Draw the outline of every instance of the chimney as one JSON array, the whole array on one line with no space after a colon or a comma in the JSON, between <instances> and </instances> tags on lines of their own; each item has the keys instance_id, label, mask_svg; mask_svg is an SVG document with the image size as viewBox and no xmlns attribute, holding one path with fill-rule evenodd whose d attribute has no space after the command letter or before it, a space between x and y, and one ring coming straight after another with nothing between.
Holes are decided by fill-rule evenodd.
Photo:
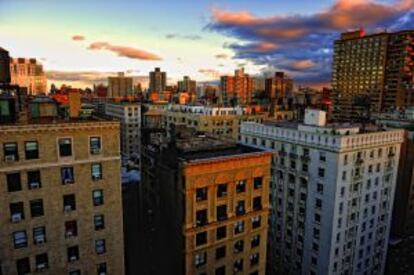
<instances>
[{"instance_id":1,"label":"chimney","mask_svg":"<svg viewBox=\"0 0 414 275\"><path fill-rule=\"evenodd\" d=\"M78 118L80 114L81 106L81 96L79 91L77 90L74 90L70 91L68 96L69 98L69 114L70 118Z\"/></svg>"}]
</instances>

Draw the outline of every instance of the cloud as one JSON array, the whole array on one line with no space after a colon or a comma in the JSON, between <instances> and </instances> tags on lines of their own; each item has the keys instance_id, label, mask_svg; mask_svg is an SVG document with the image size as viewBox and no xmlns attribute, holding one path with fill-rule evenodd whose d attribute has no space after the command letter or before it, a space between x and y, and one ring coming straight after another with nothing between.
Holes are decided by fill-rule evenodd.
<instances>
[{"instance_id":1,"label":"cloud","mask_svg":"<svg viewBox=\"0 0 414 275\"><path fill-rule=\"evenodd\" d=\"M152 61L162 60L162 58L155 54L139 49L131 47L126 46L114 45L107 42L94 42L89 45L88 49L91 50L105 50L110 51L115 53L119 56L134 59Z\"/></svg>"},{"instance_id":2,"label":"cloud","mask_svg":"<svg viewBox=\"0 0 414 275\"><path fill-rule=\"evenodd\" d=\"M85 36L81 35L74 35L73 37L72 35L72 40L75 41L81 41L85 40Z\"/></svg>"},{"instance_id":3,"label":"cloud","mask_svg":"<svg viewBox=\"0 0 414 275\"><path fill-rule=\"evenodd\" d=\"M210 78L212 78L216 79L216 78L220 77L220 72L216 70L212 69L199 69L198 72Z\"/></svg>"},{"instance_id":4,"label":"cloud","mask_svg":"<svg viewBox=\"0 0 414 275\"><path fill-rule=\"evenodd\" d=\"M226 54L218 54L214 56L216 57L214 58L221 59L226 59L230 57Z\"/></svg>"},{"instance_id":5,"label":"cloud","mask_svg":"<svg viewBox=\"0 0 414 275\"><path fill-rule=\"evenodd\" d=\"M165 36L165 38L170 39L178 39L193 40L193 41L197 40L201 40L202 38L201 36L197 35L183 35L175 33L170 33Z\"/></svg>"},{"instance_id":6,"label":"cloud","mask_svg":"<svg viewBox=\"0 0 414 275\"><path fill-rule=\"evenodd\" d=\"M212 10L210 22L205 26L205 30L217 32L238 40L238 42L223 45L224 47L233 50L235 59L243 59L251 61L257 65L264 65L271 69L283 69L288 71L295 79L303 82L315 79L319 82L329 81L331 65L333 41L338 38L340 33L363 27L369 32L373 32L387 28L392 31L407 28L412 28L414 20L414 0L395 0L387 3L381 0L338 0L328 8L312 14L279 15L260 17L246 11L227 11L216 8Z\"/></svg>"}]
</instances>

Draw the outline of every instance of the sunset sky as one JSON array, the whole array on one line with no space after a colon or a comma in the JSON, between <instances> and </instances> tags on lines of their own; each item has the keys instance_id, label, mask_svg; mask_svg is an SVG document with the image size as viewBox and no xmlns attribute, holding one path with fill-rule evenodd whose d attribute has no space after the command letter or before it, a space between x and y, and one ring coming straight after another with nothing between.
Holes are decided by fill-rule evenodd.
<instances>
[{"instance_id":1,"label":"sunset sky","mask_svg":"<svg viewBox=\"0 0 414 275\"><path fill-rule=\"evenodd\" d=\"M176 80L187 74L198 80L215 80L221 74L231 73L237 67L243 65L248 73L257 74L263 71L285 70L300 83L310 85L329 82L333 40L343 31L363 27L369 32L414 28L414 0L390 0L386 1L350 0L331 1L327 0L233 0L219 1L197 0L161 0L157 1L135 0L119 0L115 1L101 0L73 0L69 1L49 0L0 0L0 46L8 50L13 57L35 57L42 61L51 81L68 81L89 82L94 79L105 78L110 72L125 71L131 75L145 75L157 65L166 71L171 80Z\"/></svg>"}]
</instances>

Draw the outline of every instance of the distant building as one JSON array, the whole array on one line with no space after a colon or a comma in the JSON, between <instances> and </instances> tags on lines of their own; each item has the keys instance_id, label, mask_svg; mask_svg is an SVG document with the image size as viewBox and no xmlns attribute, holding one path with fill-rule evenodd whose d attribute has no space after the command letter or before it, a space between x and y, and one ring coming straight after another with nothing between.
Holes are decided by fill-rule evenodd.
<instances>
[{"instance_id":1,"label":"distant building","mask_svg":"<svg viewBox=\"0 0 414 275\"><path fill-rule=\"evenodd\" d=\"M132 96L133 94L133 81L132 77L127 77L121 72L115 77L108 77L108 94L107 96L111 98L122 97Z\"/></svg>"},{"instance_id":2,"label":"distant building","mask_svg":"<svg viewBox=\"0 0 414 275\"><path fill-rule=\"evenodd\" d=\"M161 68L155 68L155 70L149 73L149 92L151 93L155 92L156 93L160 93L165 91L166 89L166 83L167 79L166 72L163 72L159 69Z\"/></svg>"},{"instance_id":3,"label":"distant building","mask_svg":"<svg viewBox=\"0 0 414 275\"><path fill-rule=\"evenodd\" d=\"M401 144L404 138L403 130L383 130L376 126L361 128L356 125L346 124L326 124L326 112L308 109L305 115L304 123L278 122L253 123L247 122L241 125L241 142L246 145L273 150L276 154L272 161L271 194L272 211L270 216L268 258L268 274L383 274L385 266L391 222L392 211L397 178Z\"/></svg>"},{"instance_id":4,"label":"distant building","mask_svg":"<svg viewBox=\"0 0 414 275\"><path fill-rule=\"evenodd\" d=\"M253 78L249 76L249 75L245 73L243 68L242 68L235 71L235 76L222 76L220 82L221 102L226 105L234 106L239 104L242 105L247 105L251 103L253 98Z\"/></svg>"},{"instance_id":5,"label":"distant building","mask_svg":"<svg viewBox=\"0 0 414 275\"><path fill-rule=\"evenodd\" d=\"M43 66L34 58L12 58L10 64L11 84L20 86L21 87L26 87L29 95L34 95L43 94L47 93L47 80L45 72L43 70Z\"/></svg>"},{"instance_id":6,"label":"distant building","mask_svg":"<svg viewBox=\"0 0 414 275\"><path fill-rule=\"evenodd\" d=\"M135 159L139 156L140 148L140 140L141 118L141 105L137 103L109 102L105 104L105 115L118 119L121 123L121 129L120 127L121 135L121 148L122 154L130 158L135 158Z\"/></svg>"},{"instance_id":7,"label":"distant building","mask_svg":"<svg viewBox=\"0 0 414 275\"><path fill-rule=\"evenodd\" d=\"M413 106L414 102L414 30L391 33L386 32L368 35L361 30L342 34L341 38L334 43L333 69L332 82L334 106L333 113L335 118L342 120L355 119L361 117L363 113L369 111L380 112L390 108Z\"/></svg>"},{"instance_id":8,"label":"distant building","mask_svg":"<svg viewBox=\"0 0 414 275\"><path fill-rule=\"evenodd\" d=\"M274 76L270 78L266 78L265 83L265 97L270 101L268 102L272 102L278 99L287 97L287 96L292 94L293 90L293 80L287 76L284 72L275 72Z\"/></svg>"},{"instance_id":9,"label":"distant building","mask_svg":"<svg viewBox=\"0 0 414 275\"><path fill-rule=\"evenodd\" d=\"M11 82L10 69L10 59L9 52L6 50L0 47L0 85L3 84L8 84Z\"/></svg>"},{"instance_id":10,"label":"distant building","mask_svg":"<svg viewBox=\"0 0 414 275\"><path fill-rule=\"evenodd\" d=\"M184 76L183 80L179 81L178 82L178 92L185 92L193 94L196 94L196 82L195 80L191 80L189 76Z\"/></svg>"},{"instance_id":11,"label":"distant building","mask_svg":"<svg viewBox=\"0 0 414 275\"><path fill-rule=\"evenodd\" d=\"M188 275L201 274L265 274L267 234L269 209L269 185L271 154L263 150L221 141L207 136L200 136L191 131L185 133L178 128L170 142L156 145L150 144L144 148L142 184L143 184L144 211L145 215L144 224L145 266L142 270L142 274L184 274Z\"/></svg>"}]
</instances>

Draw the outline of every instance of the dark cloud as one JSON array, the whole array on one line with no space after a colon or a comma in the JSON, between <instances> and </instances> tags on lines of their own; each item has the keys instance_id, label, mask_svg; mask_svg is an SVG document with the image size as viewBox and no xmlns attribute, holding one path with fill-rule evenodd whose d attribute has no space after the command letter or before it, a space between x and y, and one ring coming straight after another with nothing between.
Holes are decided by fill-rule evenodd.
<instances>
[{"instance_id":1,"label":"dark cloud","mask_svg":"<svg viewBox=\"0 0 414 275\"><path fill-rule=\"evenodd\" d=\"M339 0L326 10L317 13L306 15L280 15L265 17L258 17L246 11L234 12L217 9L212 10L211 22L204 29L221 33L239 40L237 43L227 44L223 46L234 51L236 59L247 59L258 65L265 65L270 69L281 69L286 70L300 82L310 81L325 82L330 80L330 75L333 41L338 38L339 33L353 29L364 27L370 32L386 29L393 30L412 28L414 24L414 0L395 0L392 4L371 0Z\"/></svg>"},{"instance_id":2,"label":"dark cloud","mask_svg":"<svg viewBox=\"0 0 414 275\"><path fill-rule=\"evenodd\" d=\"M85 40L85 36L81 35L74 35L73 37L72 35L72 40L75 41L81 41Z\"/></svg>"},{"instance_id":3,"label":"dark cloud","mask_svg":"<svg viewBox=\"0 0 414 275\"><path fill-rule=\"evenodd\" d=\"M201 40L202 38L201 36L197 35L183 35L175 33L171 33L164 36L168 39L178 39L193 40L193 41L197 40Z\"/></svg>"},{"instance_id":4,"label":"dark cloud","mask_svg":"<svg viewBox=\"0 0 414 275\"><path fill-rule=\"evenodd\" d=\"M119 56L134 59L153 61L162 60L162 58L155 54L139 49L131 47L126 46L114 45L107 42L94 42L89 45L88 49L91 50L105 50L110 51L115 53Z\"/></svg>"}]
</instances>

